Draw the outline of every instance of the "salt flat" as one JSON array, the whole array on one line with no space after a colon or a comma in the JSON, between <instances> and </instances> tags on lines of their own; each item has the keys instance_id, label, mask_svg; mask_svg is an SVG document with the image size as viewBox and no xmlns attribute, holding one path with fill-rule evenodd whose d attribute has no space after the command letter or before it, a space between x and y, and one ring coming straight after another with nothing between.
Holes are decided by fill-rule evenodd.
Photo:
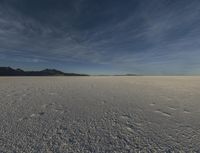
<instances>
[{"instance_id":1,"label":"salt flat","mask_svg":"<svg viewBox=\"0 0 200 153\"><path fill-rule=\"evenodd\" d=\"M200 77L151 77L137 76L133 77L0 77L0 153L24 152L45 153L64 153L73 152L77 153L112 152L120 153L137 152L200 152Z\"/></svg>"}]
</instances>

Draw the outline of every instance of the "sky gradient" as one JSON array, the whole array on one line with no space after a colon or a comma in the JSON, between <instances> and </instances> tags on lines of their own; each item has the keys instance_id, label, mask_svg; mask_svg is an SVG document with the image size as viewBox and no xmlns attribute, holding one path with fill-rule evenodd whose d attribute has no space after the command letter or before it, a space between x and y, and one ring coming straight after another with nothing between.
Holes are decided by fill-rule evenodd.
<instances>
[{"instance_id":1,"label":"sky gradient","mask_svg":"<svg viewBox=\"0 0 200 153\"><path fill-rule=\"evenodd\" d=\"M62 70L66 72L73 72L95 74L123 74L130 73L148 75L187 75L200 74L200 0L0 0L0 66L11 66L15 68L19 67L28 70L40 70L44 68L54 68Z\"/></svg>"}]
</instances>

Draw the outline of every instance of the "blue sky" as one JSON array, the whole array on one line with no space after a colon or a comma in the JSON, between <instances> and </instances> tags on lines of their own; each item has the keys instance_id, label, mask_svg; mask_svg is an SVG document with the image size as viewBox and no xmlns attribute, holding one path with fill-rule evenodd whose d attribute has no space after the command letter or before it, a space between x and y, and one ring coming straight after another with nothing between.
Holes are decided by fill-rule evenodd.
<instances>
[{"instance_id":1,"label":"blue sky","mask_svg":"<svg viewBox=\"0 0 200 153\"><path fill-rule=\"evenodd\" d=\"M198 0L104 0L0 0L0 66L6 66L19 67L28 70L39 70L45 68L54 68L62 70L66 72L75 72L95 74L117 74L132 73L148 75L183 75L200 74L200 1Z\"/></svg>"}]
</instances>

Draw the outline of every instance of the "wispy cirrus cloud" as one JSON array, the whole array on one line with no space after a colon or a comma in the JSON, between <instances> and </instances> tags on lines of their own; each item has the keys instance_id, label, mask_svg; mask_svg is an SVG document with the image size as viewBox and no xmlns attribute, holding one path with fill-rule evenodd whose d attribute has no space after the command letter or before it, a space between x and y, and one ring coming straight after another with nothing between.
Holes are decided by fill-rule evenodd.
<instances>
[{"instance_id":1,"label":"wispy cirrus cloud","mask_svg":"<svg viewBox=\"0 0 200 153\"><path fill-rule=\"evenodd\" d=\"M186 0L181 1L163 0L154 0L150 1L146 0L129 0L125 2L121 0L113 1L108 1L76 0L66 1L62 0L58 2L50 0L39 1L13 0L5 0L0 3L0 54L5 63L6 59L13 59L17 60L28 59L23 61L37 63L41 66L44 62L51 63L58 62L63 65L81 63L78 68L86 70L92 65L98 65L96 71L94 67L92 70L98 72L98 67L108 67L117 72L123 72L149 74L183 74L200 73L197 67L200 66L200 53L199 48L200 36L199 38L200 30L199 26L200 2L197 0L192 1Z\"/></svg>"}]
</instances>

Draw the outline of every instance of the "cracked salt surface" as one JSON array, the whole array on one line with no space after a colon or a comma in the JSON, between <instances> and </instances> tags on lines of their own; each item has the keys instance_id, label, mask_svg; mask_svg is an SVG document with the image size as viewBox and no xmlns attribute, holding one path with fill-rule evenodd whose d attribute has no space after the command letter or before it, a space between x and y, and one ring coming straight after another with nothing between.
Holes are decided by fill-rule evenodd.
<instances>
[{"instance_id":1,"label":"cracked salt surface","mask_svg":"<svg viewBox=\"0 0 200 153\"><path fill-rule=\"evenodd\" d=\"M0 77L0 118L1 122L0 127L0 152L4 153L11 152L45 152L52 153L75 152L97 153L108 152L124 153L135 152L200 152L200 105L199 101L200 97L200 77L140 77L135 77L11 77Z\"/></svg>"}]
</instances>

